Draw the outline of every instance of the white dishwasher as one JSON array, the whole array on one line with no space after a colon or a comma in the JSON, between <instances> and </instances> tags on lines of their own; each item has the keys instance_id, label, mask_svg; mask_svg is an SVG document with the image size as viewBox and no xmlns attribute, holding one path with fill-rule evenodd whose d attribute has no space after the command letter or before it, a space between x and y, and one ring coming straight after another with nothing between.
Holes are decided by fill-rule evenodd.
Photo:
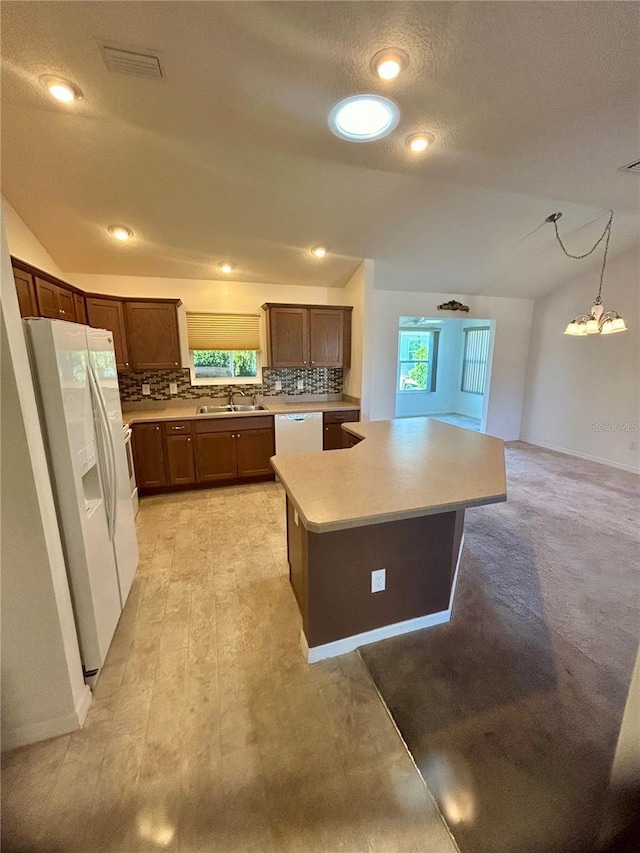
<instances>
[{"instance_id":1,"label":"white dishwasher","mask_svg":"<svg viewBox=\"0 0 640 853\"><path fill-rule=\"evenodd\" d=\"M279 414L275 415L275 434L276 454L291 453L303 453L323 450L323 416L321 412Z\"/></svg>"}]
</instances>

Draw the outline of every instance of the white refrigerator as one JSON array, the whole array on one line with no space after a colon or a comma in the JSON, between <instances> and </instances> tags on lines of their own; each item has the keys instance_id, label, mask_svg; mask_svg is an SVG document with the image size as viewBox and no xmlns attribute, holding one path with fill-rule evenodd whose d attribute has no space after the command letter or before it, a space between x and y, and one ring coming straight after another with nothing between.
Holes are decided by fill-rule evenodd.
<instances>
[{"instance_id":1,"label":"white refrigerator","mask_svg":"<svg viewBox=\"0 0 640 853\"><path fill-rule=\"evenodd\" d=\"M131 497L112 333L64 321L28 318L24 323L53 487L86 683L94 686L106 657L120 614L125 604L138 563L138 551Z\"/></svg>"}]
</instances>

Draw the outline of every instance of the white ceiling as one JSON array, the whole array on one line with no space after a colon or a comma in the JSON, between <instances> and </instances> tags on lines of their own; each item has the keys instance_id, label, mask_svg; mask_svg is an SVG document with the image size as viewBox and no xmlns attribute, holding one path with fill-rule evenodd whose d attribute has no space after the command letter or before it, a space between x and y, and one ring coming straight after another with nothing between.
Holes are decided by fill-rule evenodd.
<instances>
[{"instance_id":1,"label":"white ceiling","mask_svg":"<svg viewBox=\"0 0 640 853\"><path fill-rule=\"evenodd\" d=\"M640 89L640 3L458 2L27 2L2 3L2 190L65 271L213 279L218 260L235 260L238 280L341 286L364 256L376 259L386 288L523 296L541 294L577 271L562 255L549 225L531 234L549 212L563 210L562 229L577 251L584 251L604 227L606 210L617 210L610 253L620 252L637 239L640 177L618 171L619 167L639 157L638 108ZM365 90L386 93L397 101L402 115L399 129L384 141L356 145L333 137L325 121L331 106L340 98ZM167 80L154 81L107 72L97 44L105 41L160 51ZM385 46L402 47L410 56L409 71L391 85L374 79L368 66L372 55ZM41 73L58 73L78 83L86 97L69 108L52 102L37 83ZM402 143L406 135L422 128L436 133L437 143L425 158L412 157ZM139 235L131 245L115 244L104 229L111 223L125 223ZM332 248L325 261L316 261L307 250L319 242Z\"/></svg>"}]
</instances>

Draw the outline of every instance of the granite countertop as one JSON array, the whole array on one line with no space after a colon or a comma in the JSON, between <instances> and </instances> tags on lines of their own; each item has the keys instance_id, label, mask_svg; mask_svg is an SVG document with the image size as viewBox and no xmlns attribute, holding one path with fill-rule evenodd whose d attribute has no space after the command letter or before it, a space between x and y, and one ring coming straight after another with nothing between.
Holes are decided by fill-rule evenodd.
<instances>
[{"instance_id":1,"label":"granite countertop","mask_svg":"<svg viewBox=\"0 0 640 853\"><path fill-rule=\"evenodd\" d=\"M342 411L360 409L359 404L349 401L295 402L280 402L272 401L266 398L262 402L266 409L249 412L225 412L206 414L197 414L197 408L202 405L217 405L217 402L207 401L185 401L184 405L178 405L164 406L159 402L157 408L128 409L123 411L123 420L129 424L152 421L193 419L200 420L208 418L252 417L273 414Z\"/></svg>"},{"instance_id":2,"label":"granite countertop","mask_svg":"<svg viewBox=\"0 0 640 853\"><path fill-rule=\"evenodd\" d=\"M364 440L350 449L311 453L275 455L272 464L297 512L308 531L325 532L449 511L506 500L506 482L503 440L422 417L395 420L344 424L342 428Z\"/></svg>"}]
</instances>

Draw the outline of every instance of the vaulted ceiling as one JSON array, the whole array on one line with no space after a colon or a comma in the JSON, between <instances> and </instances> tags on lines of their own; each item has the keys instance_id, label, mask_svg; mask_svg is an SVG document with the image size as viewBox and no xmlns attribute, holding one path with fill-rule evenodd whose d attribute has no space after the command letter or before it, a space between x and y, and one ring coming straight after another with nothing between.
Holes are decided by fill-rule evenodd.
<instances>
[{"instance_id":1,"label":"vaulted ceiling","mask_svg":"<svg viewBox=\"0 0 640 853\"><path fill-rule=\"evenodd\" d=\"M538 227L548 213L563 210L562 229L577 251L585 251L603 229L609 207L617 211L610 252L620 252L637 240L640 177L618 169L639 157L638 108L640 89L640 4L633 2L422 2L10 2L2 3L2 189L64 271L189 278L215 278L217 261L232 258L240 281L341 286L364 256L377 260L386 288L535 297L577 271L555 245L551 226ZM330 133L326 118L335 101L359 92L379 92L395 99L402 113L398 130L381 141L353 145ZM152 80L108 71L99 50L104 42L159 52L166 79ZM403 48L411 58L408 70L393 83L374 78L369 65L375 51L390 46ZM68 77L83 90L84 99L66 107L51 100L38 81L45 72ZM414 157L404 145L405 136L417 130L431 130L437 141L424 157ZM130 245L115 244L105 227L122 222L137 234ZM308 248L321 242L331 248L323 262L311 257Z\"/></svg>"}]
</instances>

